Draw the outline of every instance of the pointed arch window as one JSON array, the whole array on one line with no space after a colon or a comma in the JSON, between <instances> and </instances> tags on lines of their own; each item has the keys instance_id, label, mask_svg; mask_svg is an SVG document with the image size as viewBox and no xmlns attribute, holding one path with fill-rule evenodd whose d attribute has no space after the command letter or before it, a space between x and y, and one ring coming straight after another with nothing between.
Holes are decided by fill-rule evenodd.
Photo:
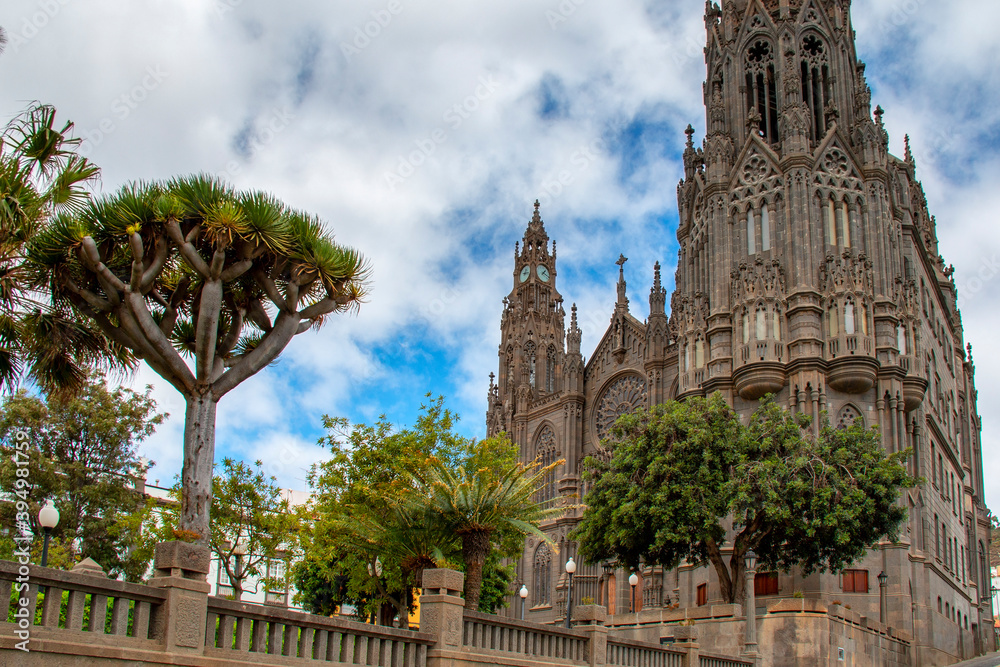
<instances>
[{"instance_id":1,"label":"pointed arch window","mask_svg":"<svg viewBox=\"0 0 1000 667\"><path fill-rule=\"evenodd\" d=\"M762 304L757 307L755 315L755 337L757 341L764 341L767 337L767 308Z\"/></svg>"},{"instance_id":2,"label":"pointed arch window","mask_svg":"<svg viewBox=\"0 0 1000 667\"><path fill-rule=\"evenodd\" d=\"M832 304L829 308L828 313L828 318L829 336L832 338L839 336L839 313L836 304Z\"/></svg>"},{"instance_id":3,"label":"pointed arch window","mask_svg":"<svg viewBox=\"0 0 1000 667\"><path fill-rule=\"evenodd\" d=\"M835 208L836 205L832 195L826 203L825 209L825 213L827 233L827 244L835 246L838 244Z\"/></svg>"},{"instance_id":4,"label":"pointed arch window","mask_svg":"<svg viewBox=\"0 0 1000 667\"><path fill-rule=\"evenodd\" d=\"M695 364L696 368L703 368L705 365L704 340L702 338L698 338L695 342Z\"/></svg>"},{"instance_id":5,"label":"pointed arch window","mask_svg":"<svg viewBox=\"0 0 1000 667\"><path fill-rule=\"evenodd\" d=\"M532 607L551 605L551 573L552 555L548 545L542 543L535 552L533 567Z\"/></svg>"},{"instance_id":6,"label":"pointed arch window","mask_svg":"<svg viewBox=\"0 0 1000 667\"><path fill-rule=\"evenodd\" d=\"M853 335L856 333L855 306L852 300L848 299L845 304L844 309L844 331L846 335Z\"/></svg>"},{"instance_id":7,"label":"pointed arch window","mask_svg":"<svg viewBox=\"0 0 1000 667\"><path fill-rule=\"evenodd\" d=\"M528 367L528 383L532 388L536 388L536 347L533 341L529 341L526 346L526 351Z\"/></svg>"},{"instance_id":8,"label":"pointed arch window","mask_svg":"<svg viewBox=\"0 0 1000 667\"><path fill-rule=\"evenodd\" d=\"M837 213L839 232L839 237L844 248L848 248L851 247L851 239L849 219L846 203L844 202L840 202L837 207Z\"/></svg>"},{"instance_id":9,"label":"pointed arch window","mask_svg":"<svg viewBox=\"0 0 1000 667\"><path fill-rule=\"evenodd\" d=\"M761 208L761 249L764 253L771 249L771 242L770 233L771 235L770 213L768 204L764 203Z\"/></svg>"},{"instance_id":10,"label":"pointed arch window","mask_svg":"<svg viewBox=\"0 0 1000 667\"><path fill-rule=\"evenodd\" d=\"M748 254L752 255L756 253L756 224L754 211L752 207L749 207L747 211L746 221L747 233L747 240Z\"/></svg>"},{"instance_id":11,"label":"pointed arch window","mask_svg":"<svg viewBox=\"0 0 1000 667\"><path fill-rule=\"evenodd\" d=\"M773 337L775 341L781 341L781 318L780 309L776 306L774 309L773 314L772 325Z\"/></svg>"},{"instance_id":12,"label":"pointed arch window","mask_svg":"<svg viewBox=\"0 0 1000 667\"><path fill-rule=\"evenodd\" d=\"M554 392L555 384L556 360L556 352L554 346L549 346L546 356L546 392Z\"/></svg>"},{"instance_id":13,"label":"pointed arch window","mask_svg":"<svg viewBox=\"0 0 1000 667\"><path fill-rule=\"evenodd\" d=\"M557 460L557 450L555 433L549 425L545 425L537 435L535 447L535 459L543 467L549 466ZM544 484L535 497L540 502L552 500L556 496L555 471L551 470L545 475Z\"/></svg>"},{"instance_id":14,"label":"pointed arch window","mask_svg":"<svg viewBox=\"0 0 1000 667\"><path fill-rule=\"evenodd\" d=\"M830 73L825 44L817 35L809 34L803 38L801 49L802 55L801 68L802 98L810 112L812 141L819 141L826 133L826 107L831 98L831 88Z\"/></svg>"},{"instance_id":15,"label":"pointed arch window","mask_svg":"<svg viewBox=\"0 0 1000 667\"><path fill-rule=\"evenodd\" d=\"M759 118L758 132L768 143L776 143L779 139L775 70L773 50L771 44L764 40L757 40L747 51L745 58L745 77L747 101L747 113Z\"/></svg>"},{"instance_id":16,"label":"pointed arch window","mask_svg":"<svg viewBox=\"0 0 1000 667\"><path fill-rule=\"evenodd\" d=\"M743 341L744 345L749 344L750 336L750 324L748 311L744 308L742 319L742 325Z\"/></svg>"}]
</instances>

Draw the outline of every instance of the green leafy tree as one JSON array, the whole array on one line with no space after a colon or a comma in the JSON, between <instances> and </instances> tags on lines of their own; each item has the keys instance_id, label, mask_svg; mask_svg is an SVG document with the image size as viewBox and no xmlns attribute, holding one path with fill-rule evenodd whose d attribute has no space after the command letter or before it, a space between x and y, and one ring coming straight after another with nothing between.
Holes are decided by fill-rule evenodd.
<instances>
[{"instance_id":1,"label":"green leafy tree","mask_svg":"<svg viewBox=\"0 0 1000 667\"><path fill-rule=\"evenodd\" d=\"M263 192L238 192L212 176L196 175L159 183L134 183L109 196L87 202L82 210L62 212L45 220L29 239L27 281L50 298L50 302L86 317L102 334L108 346L127 351L143 361L181 393L186 401L179 536L208 545L217 404L227 393L277 359L294 336L321 325L328 315L357 308L365 294L368 269L359 252L337 244L316 217L293 210Z\"/></svg>"},{"instance_id":2,"label":"green leafy tree","mask_svg":"<svg viewBox=\"0 0 1000 667\"><path fill-rule=\"evenodd\" d=\"M290 560L296 550L299 521L291 511L287 498L283 497L274 477L268 477L262 473L262 462L256 461L253 468L244 463L226 457L222 463L222 473L214 478L213 486L211 548L228 577L234 590L234 599L241 600L245 580L252 576L262 580L265 586L283 590L286 582L267 579L267 563L273 560ZM238 545L246 552L237 558Z\"/></svg>"},{"instance_id":3,"label":"green leafy tree","mask_svg":"<svg viewBox=\"0 0 1000 667\"><path fill-rule=\"evenodd\" d=\"M505 437L475 441L456 435L453 429L457 417L444 407L444 399L440 397L426 402L413 428L397 430L383 417L375 424L350 426L344 419L324 418L328 434L320 443L330 448L332 457L314 467L309 481L316 491L312 508L313 528L304 547L306 557L295 573L326 598L314 607L325 610L341 604L353 604L365 614L381 614L387 606L403 624L425 567L449 566L467 570L469 564L462 559L461 540L451 525L441 521L430 509L431 496L424 484L427 471L434 467L469 471L497 484L517 465L518 449ZM478 609L493 612L503 604L512 573L501 561L520 552L524 532L504 523L491 533L484 577L490 583L489 593Z\"/></svg>"},{"instance_id":4,"label":"green leafy tree","mask_svg":"<svg viewBox=\"0 0 1000 667\"><path fill-rule=\"evenodd\" d=\"M0 408L0 485L12 499L28 500L31 530L39 537L43 534L37 523L37 512L47 500L53 500L61 515L54 532L50 563L59 567L73 566L77 556L92 558L111 574L137 582L145 576L157 536L152 528L156 521L152 502L139 490L146 469L137 452L138 446L167 415L158 414L148 386L143 395L126 388L109 389L101 375L92 375L76 395L52 394L45 401L22 390L6 398ZM28 434L28 477L18 477L15 456L16 433L21 430ZM15 504L1 503L0 512L4 525L14 526ZM13 544L11 537L2 537L8 557Z\"/></svg>"},{"instance_id":5,"label":"green leafy tree","mask_svg":"<svg viewBox=\"0 0 1000 667\"><path fill-rule=\"evenodd\" d=\"M897 502L900 490L917 484L902 465L909 452L886 455L877 429L864 429L859 423L843 431L832 428L826 420L815 438L803 430L809 419L788 414L767 397L745 425L719 395L674 402L620 417L609 438L610 459L587 458L588 475L594 482L581 523L570 536L580 541L580 554L590 562L612 559L633 568L643 563L674 567L683 559L712 565L719 577L723 598L740 604L745 594L744 555L753 548L764 567L786 570L799 565L807 573L827 569L837 571L860 558L882 538L895 539L906 512ZM733 542L728 564L721 551L728 535Z\"/></svg>"},{"instance_id":6,"label":"green leafy tree","mask_svg":"<svg viewBox=\"0 0 1000 667\"><path fill-rule=\"evenodd\" d=\"M39 284L27 260L28 246L33 237L57 216L80 213L91 199L87 187L99 178L98 168L77 153L81 141L71 137L73 124L56 125L56 111L50 106L34 104L0 130L0 384L9 394L25 376L46 392L79 390L87 380L87 369L100 368L126 369L135 366L131 354L102 335L63 300L44 300L45 285Z\"/></svg>"}]
</instances>

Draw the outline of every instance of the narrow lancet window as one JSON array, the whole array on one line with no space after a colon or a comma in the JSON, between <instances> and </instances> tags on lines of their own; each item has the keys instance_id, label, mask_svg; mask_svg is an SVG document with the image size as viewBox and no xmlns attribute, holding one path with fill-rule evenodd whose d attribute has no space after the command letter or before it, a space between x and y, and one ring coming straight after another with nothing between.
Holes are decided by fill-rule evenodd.
<instances>
[{"instance_id":1,"label":"narrow lancet window","mask_svg":"<svg viewBox=\"0 0 1000 667\"><path fill-rule=\"evenodd\" d=\"M768 204L763 204L761 212L761 249L765 252L771 250L770 227L770 214Z\"/></svg>"}]
</instances>

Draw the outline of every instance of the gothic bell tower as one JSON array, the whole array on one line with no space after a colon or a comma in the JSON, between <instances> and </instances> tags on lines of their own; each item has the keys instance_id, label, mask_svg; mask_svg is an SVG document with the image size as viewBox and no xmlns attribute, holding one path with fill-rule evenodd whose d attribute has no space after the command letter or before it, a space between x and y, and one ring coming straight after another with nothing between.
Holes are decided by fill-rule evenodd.
<instances>
[{"instance_id":1,"label":"gothic bell tower","mask_svg":"<svg viewBox=\"0 0 1000 667\"><path fill-rule=\"evenodd\" d=\"M566 402L582 401L583 366L580 351L581 338L574 307L569 332L565 328L565 313L562 297L557 288L556 242L550 244L536 200L533 215L521 241L515 245L512 288L503 301L504 307L501 322L501 341L498 352L499 372L495 379L492 374L488 400L487 424L489 436L505 431L520 445L522 460L531 461L537 457L544 462L574 458L569 438L579 434L578 418L579 406L570 411ZM554 482L550 491L554 494L558 485Z\"/></svg>"},{"instance_id":2,"label":"gothic bell tower","mask_svg":"<svg viewBox=\"0 0 1000 667\"><path fill-rule=\"evenodd\" d=\"M897 364L900 353L894 334L907 315L898 303L906 286L901 228L893 218L888 198L893 182L880 108L872 115L871 94L856 54L848 0L729 0L722 6L706 3L707 137L697 150L689 126L684 179L678 187L680 252L671 326L679 341L679 395L702 394L721 388L746 401L784 392L790 407L816 414L828 407L829 387L845 398L869 393L879 380L880 360ZM902 382L888 389L902 391Z\"/></svg>"}]
</instances>

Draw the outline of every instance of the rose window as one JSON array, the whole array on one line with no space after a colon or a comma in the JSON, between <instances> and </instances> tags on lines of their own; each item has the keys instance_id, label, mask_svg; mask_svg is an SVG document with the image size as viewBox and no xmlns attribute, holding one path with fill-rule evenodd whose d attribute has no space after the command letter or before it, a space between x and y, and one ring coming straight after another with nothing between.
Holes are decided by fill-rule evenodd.
<instances>
[{"instance_id":1,"label":"rose window","mask_svg":"<svg viewBox=\"0 0 1000 667\"><path fill-rule=\"evenodd\" d=\"M632 412L636 409L646 405L647 397L647 391L645 381L641 378L634 375L617 379L605 392L598 404L596 419L596 428L598 437L601 441L606 438L611 427L621 415Z\"/></svg>"}]
</instances>

